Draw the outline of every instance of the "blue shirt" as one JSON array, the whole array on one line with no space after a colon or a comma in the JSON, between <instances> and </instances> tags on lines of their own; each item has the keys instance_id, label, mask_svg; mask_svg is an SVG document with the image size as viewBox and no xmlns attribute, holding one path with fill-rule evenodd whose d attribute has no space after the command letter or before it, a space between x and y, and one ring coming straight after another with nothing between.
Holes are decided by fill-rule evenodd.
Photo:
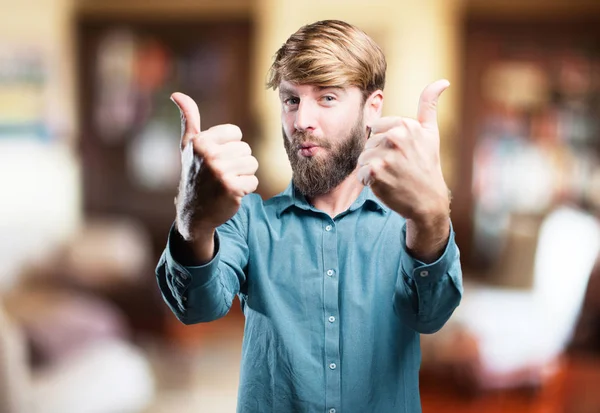
<instances>
[{"instance_id":1,"label":"blue shirt","mask_svg":"<svg viewBox=\"0 0 600 413\"><path fill-rule=\"evenodd\" d=\"M180 321L186 324L208 322L226 315L237 293L245 316L245 324L238 398L238 412L251 413L316 412L320 413L421 412L418 379L421 359L419 333L433 333L444 325L460 302L462 295L462 274L453 229L441 258L428 265L410 257L405 244L405 219L387 207L366 187L349 209L334 218L314 208L291 184L284 192L266 201L256 194L245 196L237 215L216 230L215 257L203 266L187 267L178 262L174 239L179 236L173 228L155 273L165 301Z\"/></svg>"}]
</instances>

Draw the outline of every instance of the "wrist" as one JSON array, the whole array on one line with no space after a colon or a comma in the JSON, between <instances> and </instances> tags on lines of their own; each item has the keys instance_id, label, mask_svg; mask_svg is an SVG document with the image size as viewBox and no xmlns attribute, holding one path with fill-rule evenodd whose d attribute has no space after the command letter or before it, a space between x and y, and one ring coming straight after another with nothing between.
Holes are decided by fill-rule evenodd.
<instances>
[{"instance_id":1,"label":"wrist","mask_svg":"<svg viewBox=\"0 0 600 413\"><path fill-rule=\"evenodd\" d=\"M193 256L193 260L198 265L211 261L214 255L214 239L216 230L213 226L207 225L189 223L178 219L176 223L176 228L182 239Z\"/></svg>"},{"instance_id":2,"label":"wrist","mask_svg":"<svg viewBox=\"0 0 600 413\"><path fill-rule=\"evenodd\" d=\"M194 233L194 237L192 241L193 248L194 254L197 259L204 264L209 262L213 259L215 252L215 246L214 241L216 229L212 228L205 228L201 229L197 229Z\"/></svg>"},{"instance_id":3,"label":"wrist","mask_svg":"<svg viewBox=\"0 0 600 413\"><path fill-rule=\"evenodd\" d=\"M410 220L417 226L425 230L431 230L437 228L446 224L450 217L450 192L448 189L446 196L441 196L436 200L420 208L417 208L412 216L407 218Z\"/></svg>"}]
</instances>

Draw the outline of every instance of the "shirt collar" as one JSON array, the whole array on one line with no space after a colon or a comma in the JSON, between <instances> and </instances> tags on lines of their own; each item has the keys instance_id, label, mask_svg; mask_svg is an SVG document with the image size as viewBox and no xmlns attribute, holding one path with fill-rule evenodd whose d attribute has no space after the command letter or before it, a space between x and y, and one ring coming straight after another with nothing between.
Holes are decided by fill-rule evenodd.
<instances>
[{"instance_id":1,"label":"shirt collar","mask_svg":"<svg viewBox=\"0 0 600 413\"><path fill-rule=\"evenodd\" d=\"M277 217L279 217L292 207L294 207L305 210L319 211L310 204L302 193L290 182L285 190L273 198L277 203ZM375 196L370 187L366 186L360 193L358 197L349 208L347 212L351 212L364 206L380 212L385 215L390 209L379 199Z\"/></svg>"}]
</instances>

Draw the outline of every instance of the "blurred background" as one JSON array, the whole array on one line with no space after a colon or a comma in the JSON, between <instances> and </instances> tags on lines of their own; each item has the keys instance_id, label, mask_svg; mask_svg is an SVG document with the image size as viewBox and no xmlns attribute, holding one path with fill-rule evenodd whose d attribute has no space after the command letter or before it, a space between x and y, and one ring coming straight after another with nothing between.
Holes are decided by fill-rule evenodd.
<instances>
[{"instance_id":1,"label":"blurred background","mask_svg":"<svg viewBox=\"0 0 600 413\"><path fill-rule=\"evenodd\" d=\"M329 17L357 24L380 44L389 60L384 115L415 116L419 94L428 83L447 77L453 86L442 96L439 109L443 169L453 194L452 215L464 271L465 299L449 323L439 333L423 337L422 399L424 412L600 412L600 226L600 2L593 0L373 0L288 1L280 0L0 0L0 339L0 413L90 413L235 412L243 319L237 301L226 318L205 325L183 326L161 301L153 273L174 217L173 203L179 176L180 115L168 96L176 90L192 96L200 107L203 129L222 123L239 124L259 161L260 195L267 199L285 188L291 175L281 138L277 93L265 89L266 74L276 50L299 26Z\"/></svg>"}]
</instances>

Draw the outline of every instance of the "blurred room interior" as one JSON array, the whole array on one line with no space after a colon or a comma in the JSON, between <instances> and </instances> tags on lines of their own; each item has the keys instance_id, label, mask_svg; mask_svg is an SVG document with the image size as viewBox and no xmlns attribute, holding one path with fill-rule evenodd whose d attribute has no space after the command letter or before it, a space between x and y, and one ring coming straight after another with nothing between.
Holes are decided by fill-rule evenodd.
<instances>
[{"instance_id":1,"label":"blurred room interior","mask_svg":"<svg viewBox=\"0 0 600 413\"><path fill-rule=\"evenodd\" d=\"M432 336L423 336L422 400L424 412L539 412L600 413L600 167L600 2L593 0L383 0L365 1L203 0L0 0L0 293L0 413L233 412L235 407L244 316L236 302L226 317L210 324L183 326L162 302L153 273L174 217L174 200L179 176L180 115L168 96L181 90L199 103L203 129L223 122L239 125L259 162L260 195L267 198L283 190L292 176L282 143L277 93L265 89L265 77L274 52L300 25L332 17L359 25L380 44L389 60L384 115L414 116L421 89L433 80L446 77L452 84L439 103L443 171L453 195L452 215L464 271L465 299L447 326Z\"/></svg>"}]
</instances>

